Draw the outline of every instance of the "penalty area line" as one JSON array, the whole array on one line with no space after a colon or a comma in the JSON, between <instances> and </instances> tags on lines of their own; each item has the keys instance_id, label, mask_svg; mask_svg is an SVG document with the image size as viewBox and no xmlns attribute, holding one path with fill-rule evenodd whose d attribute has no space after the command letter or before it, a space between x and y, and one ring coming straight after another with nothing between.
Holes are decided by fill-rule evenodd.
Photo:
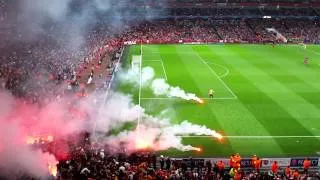
<instances>
[{"instance_id":1,"label":"penalty area line","mask_svg":"<svg viewBox=\"0 0 320 180\"><path fill-rule=\"evenodd\" d=\"M217 78L221 83L232 95L236 100L238 98L235 94L230 88L217 74L204 59L196 52L193 53L200 59L203 64L207 66L213 75L217 77Z\"/></svg>"},{"instance_id":2,"label":"penalty area line","mask_svg":"<svg viewBox=\"0 0 320 180\"><path fill-rule=\"evenodd\" d=\"M141 98L139 99L150 100L185 100L181 98L177 98L173 97L172 98L168 97L163 97L165 98ZM237 98L233 97L222 97L206 98L201 98L200 96L200 99L207 100L220 100L218 99L223 100L233 100Z\"/></svg>"},{"instance_id":3,"label":"penalty area line","mask_svg":"<svg viewBox=\"0 0 320 180\"><path fill-rule=\"evenodd\" d=\"M166 70L164 64L162 60L162 57L161 60L145 60L142 62L157 62L161 63L163 72L165 77L165 80L168 81Z\"/></svg>"},{"instance_id":4,"label":"penalty area line","mask_svg":"<svg viewBox=\"0 0 320 180\"><path fill-rule=\"evenodd\" d=\"M240 139L264 139L281 138L320 138L320 136L222 136L223 138ZM209 136L193 135L182 135L177 137L192 138L206 138L215 137L213 136Z\"/></svg>"},{"instance_id":5,"label":"penalty area line","mask_svg":"<svg viewBox=\"0 0 320 180\"><path fill-rule=\"evenodd\" d=\"M144 62L160 62L162 60L144 60Z\"/></svg>"},{"instance_id":6,"label":"penalty area line","mask_svg":"<svg viewBox=\"0 0 320 180\"><path fill-rule=\"evenodd\" d=\"M144 45L140 44L140 58L139 73L140 77L139 78L139 95L138 99L139 97L138 102L140 108L141 106L141 98L142 82L142 62L143 50L143 46ZM138 117L137 125L137 129L139 129L140 122L141 116L141 111Z\"/></svg>"}]
</instances>

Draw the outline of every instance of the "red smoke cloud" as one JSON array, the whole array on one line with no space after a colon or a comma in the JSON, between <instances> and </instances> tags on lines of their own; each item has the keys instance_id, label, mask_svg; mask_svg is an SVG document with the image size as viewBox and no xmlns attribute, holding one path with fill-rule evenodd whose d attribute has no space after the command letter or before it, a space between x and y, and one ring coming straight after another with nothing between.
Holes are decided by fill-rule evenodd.
<instances>
[{"instance_id":1,"label":"red smoke cloud","mask_svg":"<svg viewBox=\"0 0 320 180\"><path fill-rule=\"evenodd\" d=\"M1 173L10 178L16 173L22 171L34 176L44 176L48 174L48 164L50 167L51 171L54 171L53 164L57 162L54 156L34 149L27 142L31 143L32 139L41 138L49 142L55 139L83 130L89 127L86 123L88 123L88 116L85 114L89 114L92 108L89 104L89 99L79 100L69 99L62 101L54 101L42 107L33 104L29 104L19 99L15 99L9 94L5 92L0 92L0 165L0 171L5 173ZM55 150L59 159L67 158L68 154L68 146L62 142L60 143L55 143Z\"/></svg>"}]
</instances>

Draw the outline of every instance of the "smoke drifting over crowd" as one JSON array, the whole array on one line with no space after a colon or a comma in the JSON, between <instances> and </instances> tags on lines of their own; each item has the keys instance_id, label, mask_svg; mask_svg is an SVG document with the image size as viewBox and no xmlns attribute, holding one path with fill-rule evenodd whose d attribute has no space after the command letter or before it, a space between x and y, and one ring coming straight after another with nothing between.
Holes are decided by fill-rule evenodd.
<instances>
[{"instance_id":1,"label":"smoke drifting over crowd","mask_svg":"<svg viewBox=\"0 0 320 180\"><path fill-rule=\"evenodd\" d=\"M95 119L94 104L88 99L83 102L79 102L72 97L62 97L63 101L58 101L60 89L66 86L62 84L48 83L47 78L52 72L52 66L69 66L74 69L90 52L89 46L95 33L100 33L98 27L107 27L101 31L109 37L120 33L126 30L128 23L133 24L145 19L155 17L161 12L146 8L148 1L139 1L139 3L129 0L119 2L108 0L53 0L2 0L0 4L0 57L1 67L9 65L20 69L21 73L27 72L19 82L16 89L9 93L1 89L0 96L1 107L0 118L0 172L0 176L8 177L23 172L36 176L43 176L47 174L48 160L55 161L52 155L31 149L26 141L30 136L51 135L56 138L83 130L91 131L90 122L85 121L88 117L78 117L69 111L84 111L86 115L92 115L91 119ZM15 95L31 94L48 103L42 107L28 104L21 98L17 99ZM139 4L140 8L135 8ZM54 99L51 103L47 102Z\"/></svg>"},{"instance_id":2,"label":"smoke drifting over crowd","mask_svg":"<svg viewBox=\"0 0 320 180\"><path fill-rule=\"evenodd\" d=\"M29 145L31 137L48 136L58 139L73 134L84 131L94 134L93 130L99 132L99 143L112 146L115 151L125 148L128 153L141 149L164 150L170 148L176 148L183 151L194 150L198 148L181 144L182 135L194 134L199 135L206 135L221 138L219 134L205 127L192 124L187 121L174 125L169 119L148 115L142 107L133 103L131 96L113 92L103 108L101 118L97 118L98 106L93 100L102 95L96 94L83 99L66 95L62 96L60 92L66 85L62 83L53 83L48 81L48 77L56 70L53 66L68 66L68 68L57 68L57 71L64 71L68 69L75 71L77 65L89 52L90 37L101 31L95 28L103 24L102 33L109 33L106 37L111 37L125 31L129 24L133 24L145 19L151 19L159 15L163 15L161 11L149 8L147 0L136 3L129 0L125 0L120 2L108 0L24 0L13 0L4 3L4 8L7 12L1 14L0 29L0 52L5 54L1 57L1 66L9 64L20 70L23 78L17 87L10 92L0 89L0 175L11 178L22 172L38 177L48 176L48 167L54 171L54 167L58 159L49 153L34 149ZM156 95L163 95L171 97L177 97L188 100L196 100L196 95L185 93L182 89L169 86L163 79L154 80L154 72L152 68L143 68L142 75L143 86L152 83L152 89ZM126 123L135 123L141 118L139 128L127 129L119 133L110 135L110 131L116 128L120 128ZM31 104L20 97L30 94L45 102L41 105ZM121 79L126 82L132 81L137 82L136 78ZM129 71L124 77L132 76Z\"/></svg>"},{"instance_id":3,"label":"smoke drifting over crowd","mask_svg":"<svg viewBox=\"0 0 320 180\"><path fill-rule=\"evenodd\" d=\"M1 104L0 121L0 163L1 175L9 176L22 171L37 176L43 176L48 175L48 163L56 162L55 157L47 153L43 153L40 151L32 149L26 142L30 136L37 135L47 135L49 134L57 138L61 137L65 135L83 130L83 119L74 117L66 112L69 108L68 106L58 102L53 102L42 108L28 104L24 104L21 100L17 100L9 94L1 91L0 96ZM82 109L79 104L79 109Z\"/></svg>"}]
</instances>

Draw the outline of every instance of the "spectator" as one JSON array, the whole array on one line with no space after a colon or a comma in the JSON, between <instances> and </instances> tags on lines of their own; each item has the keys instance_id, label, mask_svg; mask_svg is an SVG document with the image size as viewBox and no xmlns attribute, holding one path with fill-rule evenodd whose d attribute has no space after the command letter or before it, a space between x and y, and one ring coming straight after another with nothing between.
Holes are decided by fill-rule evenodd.
<instances>
[{"instance_id":1,"label":"spectator","mask_svg":"<svg viewBox=\"0 0 320 180\"><path fill-rule=\"evenodd\" d=\"M284 175L287 176L285 177L289 179L291 177L292 173L292 168L291 170L290 166L287 166L284 171Z\"/></svg>"},{"instance_id":2,"label":"spectator","mask_svg":"<svg viewBox=\"0 0 320 180\"><path fill-rule=\"evenodd\" d=\"M272 163L271 170L273 174L277 174L279 169L277 161L275 161Z\"/></svg>"},{"instance_id":3,"label":"spectator","mask_svg":"<svg viewBox=\"0 0 320 180\"><path fill-rule=\"evenodd\" d=\"M171 164L171 159L168 157L167 156L166 163L166 170L170 170Z\"/></svg>"},{"instance_id":4,"label":"spectator","mask_svg":"<svg viewBox=\"0 0 320 180\"><path fill-rule=\"evenodd\" d=\"M162 171L164 168L165 161L163 155L161 155L160 158L160 167Z\"/></svg>"},{"instance_id":5,"label":"spectator","mask_svg":"<svg viewBox=\"0 0 320 180\"><path fill-rule=\"evenodd\" d=\"M212 168L212 164L210 160L207 160L206 163L206 165L208 172L211 172Z\"/></svg>"},{"instance_id":6,"label":"spectator","mask_svg":"<svg viewBox=\"0 0 320 180\"><path fill-rule=\"evenodd\" d=\"M293 174L294 179L299 179L300 175L298 170L296 169Z\"/></svg>"},{"instance_id":7,"label":"spectator","mask_svg":"<svg viewBox=\"0 0 320 180\"><path fill-rule=\"evenodd\" d=\"M217 161L217 165L218 173L221 175L223 175L225 170L225 166L223 162L224 161L219 161L218 163Z\"/></svg>"}]
</instances>

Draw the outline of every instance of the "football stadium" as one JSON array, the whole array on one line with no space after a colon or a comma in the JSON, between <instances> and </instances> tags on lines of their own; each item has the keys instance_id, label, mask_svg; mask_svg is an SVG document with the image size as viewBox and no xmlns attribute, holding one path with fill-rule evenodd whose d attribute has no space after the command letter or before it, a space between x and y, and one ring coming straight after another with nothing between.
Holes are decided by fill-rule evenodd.
<instances>
[{"instance_id":1,"label":"football stadium","mask_svg":"<svg viewBox=\"0 0 320 180\"><path fill-rule=\"evenodd\" d=\"M156 114L166 108L173 108L172 112L175 116L174 121L178 123L183 120L190 120L194 123L201 124L216 130L225 137L218 141L209 136L190 136L184 137L183 142L202 148L202 153L172 151L168 151L168 155L186 157L190 156L213 157L226 157L236 151L246 156L257 154L268 157L316 156L319 151L318 141L320 136L317 132L317 88L316 79L319 73L320 66L315 62L308 64L303 63L304 57L317 60L317 46L308 46L312 51L293 45L278 45L274 48L270 45L231 44L203 45L179 45L140 45L132 46L127 50L129 55L127 61L136 54L140 55L142 49L142 67L152 67L155 72L155 78L165 79L171 86L179 86L188 92L192 92L202 99L203 103L196 102L173 97L157 96L152 93L148 87L134 93L136 101L150 114ZM215 92L214 97L210 98L207 91L212 88ZM129 88L125 86L124 91Z\"/></svg>"},{"instance_id":2,"label":"football stadium","mask_svg":"<svg viewBox=\"0 0 320 180\"><path fill-rule=\"evenodd\" d=\"M0 179L8 180L15 179L90 180L118 179L122 180L149 179L201 179L205 180L280 179L320 179L320 2L315 0L95 0L0 0Z\"/></svg>"}]
</instances>

